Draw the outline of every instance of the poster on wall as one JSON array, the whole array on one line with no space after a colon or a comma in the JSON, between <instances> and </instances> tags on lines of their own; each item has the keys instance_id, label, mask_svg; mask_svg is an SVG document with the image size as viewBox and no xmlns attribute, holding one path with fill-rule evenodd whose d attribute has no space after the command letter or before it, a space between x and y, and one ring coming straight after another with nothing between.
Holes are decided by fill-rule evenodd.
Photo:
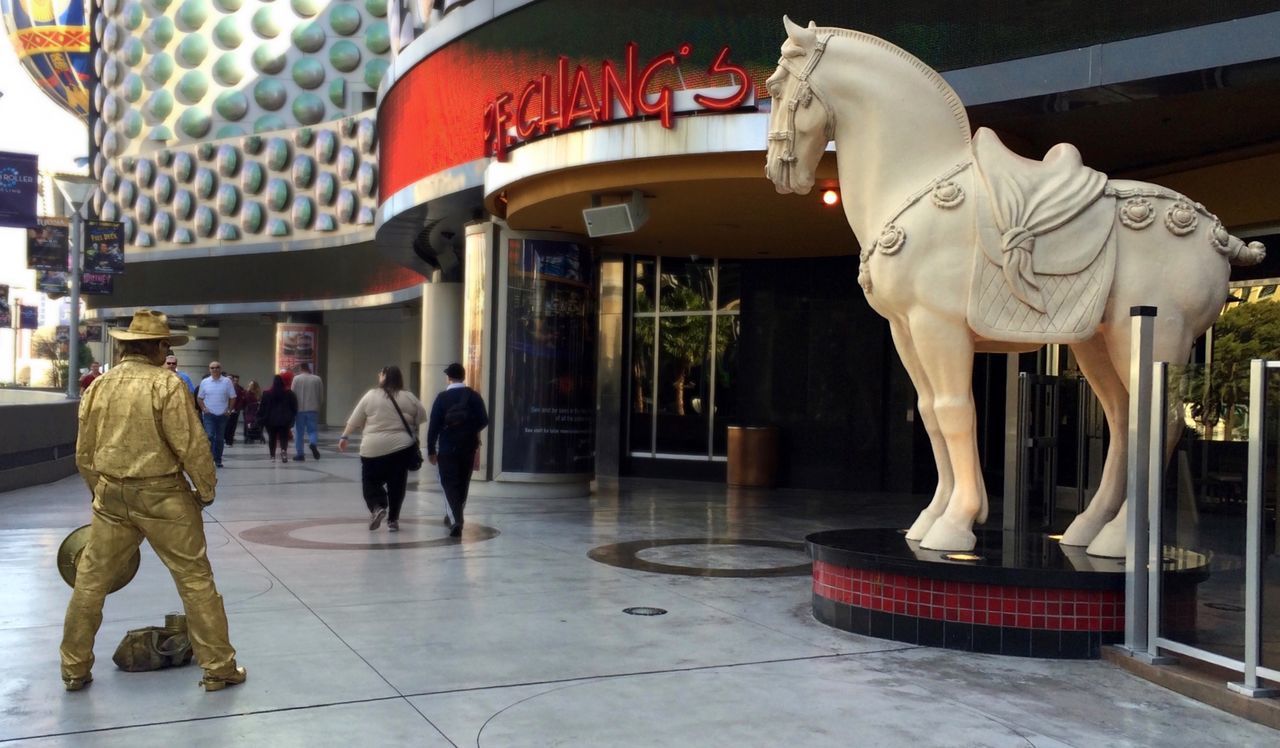
<instances>
[{"instance_id":1,"label":"poster on wall","mask_svg":"<svg viewBox=\"0 0 1280 748\"><path fill-rule=\"evenodd\" d=\"M13 320L9 298L9 291L10 289L8 285L0 285L0 327L13 327Z\"/></svg>"},{"instance_id":2,"label":"poster on wall","mask_svg":"<svg viewBox=\"0 0 1280 748\"><path fill-rule=\"evenodd\" d=\"M35 306L19 305L19 329L25 329L34 330L39 327L39 307Z\"/></svg>"},{"instance_id":3,"label":"poster on wall","mask_svg":"<svg viewBox=\"0 0 1280 748\"><path fill-rule=\"evenodd\" d=\"M69 266L69 242L70 230L66 219L41 217L37 219L37 225L27 229L27 267L38 270L65 271Z\"/></svg>"},{"instance_id":4,"label":"poster on wall","mask_svg":"<svg viewBox=\"0 0 1280 748\"><path fill-rule=\"evenodd\" d=\"M84 250L84 269L86 273L120 274L125 272L123 244L123 223L92 220L86 222Z\"/></svg>"},{"instance_id":5,"label":"poster on wall","mask_svg":"<svg viewBox=\"0 0 1280 748\"><path fill-rule=\"evenodd\" d=\"M595 414L596 306L595 260L591 247L573 242L536 239L507 239L507 321L502 468L503 472L576 474L593 472L595 455Z\"/></svg>"},{"instance_id":6,"label":"poster on wall","mask_svg":"<svg viewBox=\"0 0 1280 748\"><path fill-rule=\"evenodd\" d=\"M0 226L19 228L26 228L36 225L38 182L38 160L36 155L0 151Z\"/></svg>"},{"instance_id":7,"label":"poster on wall","mask_svg":"<svg viewBox=\"0 0 1280 748\"><path fill-rule=\"evenodd\" d=\"M99 343L103 342L103 327L100 325L87 325L81 335L81 340L86 343Z\"/></svg>"},{"instance_id":8,"label":"poster on wall","mask_svg":"<svg viewBox=\"0 0 1280 748\"><path fill-rule=\"evenodd\" d=\"M320 325L293 323L279 323L276 327L276 371L288 370L296 373L300 364L305 363L310 364L314 373L318 369L319 356L318 345Z\"/></svg>"}]
</instances>

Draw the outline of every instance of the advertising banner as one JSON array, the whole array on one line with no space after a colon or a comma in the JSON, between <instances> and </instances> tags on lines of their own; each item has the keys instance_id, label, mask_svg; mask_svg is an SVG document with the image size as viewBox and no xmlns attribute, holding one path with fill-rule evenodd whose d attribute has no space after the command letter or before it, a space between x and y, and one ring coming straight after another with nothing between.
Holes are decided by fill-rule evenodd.
<instances>
[{"instance_id":1,"label":"advertising banner","mask_svg":"<svg viewBox=\"0 0 1280 748\"><path fill-rule=\"evenodd\" d=\"M10 289L8 285L0 285L0 328L13 327L13 320L9 298L9 291Z\"/></svg>"},{"instance_id":2,"label":"advertising banner","mask_svg":"<svg viewBox=\"0 0 1280 748\"><path fill-rule=\"evenodd\" d=\"M39 327L39 307L35 306L19 305L19 329L25 329L34 330Z\"/></svg>"},{"instance_id":3,"label":"advertising banner","mask_svg":"<svg viewBox=\"0 0 1280 748\"><path fill-rule=\"evenodd\" d=\"M278 323L277 327L276 340L276 371L288 370L296 372L298 364L305 363L311 364L313 373L318 369L318 345L320 325L293 323Z\"/></svg>"},{"instance_id":4,"label":"advertising banner","mask_svg":"<svg viewBox=\"0 0 1280 748\"><path fill-rule=\"evenodd\" d=\"M114 275L109 273L95 272L82 272L81 277L81 286L80 293L83 295L109 295L113 293L114 289Z\"/></svg>"},{"instance_id":5,"label":"advertising banner","mask_svg":"<svg viewBox=\"0 0 1280 748\"><path fill-rule=\"evenodd\" d=\"M68 293L68 272L64 270L60 271L48 270L36 270L36 282L37 290L53 296L64 295Z\"/></svg>"},{"instance_id":6,"label":"advertising banner","mask_svg":"<svg viewBox=\"0 0 1280 748\"><path fill-rule=\"evenodd\" d=\"M103 329L102 325L87 325L81 335L82 341L88 343L101 343L103 340Z\"/></svg>"},{"instance_id":7,"label":"advertising banner","mask_svg":"<svg viewBox=\"0 0 1280 748\"><path fill-rule=\"evenodd\" d=\"M15 153L0 151L0 226L23 228L35 226L37 221L38 167L37 155Z\"/></svg>"},{"instance_id":8,"label":"advertising banner","mask_svg":"<svg viewBox=\"0 0 1280 748\"><path fill-rule=\"evenodd\" d=\"M122 223L91 220L86 222L86 228L84 248L84 269L86 273L118 274L125 273L123 235L123 227Z\"/></svg>"},{"instance_id":9,"label":"advertising banner","mask_svg":"<svg viewBox=\"0 0 1280 748\"><path fill-rule=\"evenodd\" d=\"M507 317L502 472L586 474L594 471L595 435L596 284L594 274L596 263L592 249L587 245L563 241L509 238L507 242Z\"/></svg>"},{"instance_id":10,"label":"advertising banner","mask_svg":"<svg viewBox=\"0 0 1280 748\"><path fill-rule=\"evenodd\" d=\"M40 270L65 271L69 266L70 229L66 219L39 217L35 226L27 229L27 268Z\"/></svg>"}]
</instances>

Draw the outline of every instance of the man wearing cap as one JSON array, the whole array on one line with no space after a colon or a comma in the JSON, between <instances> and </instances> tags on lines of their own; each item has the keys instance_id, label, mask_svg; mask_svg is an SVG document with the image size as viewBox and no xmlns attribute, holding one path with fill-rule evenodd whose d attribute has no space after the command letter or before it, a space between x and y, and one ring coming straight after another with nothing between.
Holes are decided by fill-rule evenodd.
<instances>
[{"instance_id":1,"label":"man wearing cap","mask_svg":"<svg viewBox=\"0 0 1280 748\"><path fill-rule=\"evenodd\" d=\"M67 610L61 647L61 672L67 691L79 691L92 681L93 644L101 621L104 598L144 537L171 572L184 606L195 656L204 672L200 685L209 692L246 681L245 669L237 666L221 596L217 592L207 555L202 510L215 498L216 476L205 432L191 406L186 385L162 366L171 344L182 345L188 337L170 333L166 314L140 309L127 330L112 329L109 334L121 341L122 361L95 382L80 403L76 465L93 494L91 534L79 561L73 593Z\"/></svg>"},{"instance_id":2,"label":"man wearing cap","mask_svg":"<svg viewBox=\"0 0 1280 748\"><path fill-rule=\"evenodd\" d=\"M452 363L444 371L448 381L447 388L435 398L430 414L427 438L429 462L438 466L441 484L446 498L445 523L450 526L450 536L460 537L463 525L463 513L476 454L479 444L479 432L489 424L482 396L464 383L465 371L460 363Z\"/></svg>"}]
</instances>

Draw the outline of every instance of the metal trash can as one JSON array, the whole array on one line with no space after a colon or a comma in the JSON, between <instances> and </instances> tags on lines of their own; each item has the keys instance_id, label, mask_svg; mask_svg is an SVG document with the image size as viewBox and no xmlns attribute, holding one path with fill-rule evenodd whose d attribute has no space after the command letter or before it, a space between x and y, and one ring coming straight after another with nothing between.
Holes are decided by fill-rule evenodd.
<instances>
[{"instance_id":1,"label":"metal trash can","mask_svg":"<svg viewBox=\"0 0 1280 748\"><path fill-rule=\"evenodd\" d=\"M769 425L749 426L731 426L727 430L727 483L731 486L756 487L773 487L777 480L779 441L779 427Z\"/></svg>"}]
</instances>

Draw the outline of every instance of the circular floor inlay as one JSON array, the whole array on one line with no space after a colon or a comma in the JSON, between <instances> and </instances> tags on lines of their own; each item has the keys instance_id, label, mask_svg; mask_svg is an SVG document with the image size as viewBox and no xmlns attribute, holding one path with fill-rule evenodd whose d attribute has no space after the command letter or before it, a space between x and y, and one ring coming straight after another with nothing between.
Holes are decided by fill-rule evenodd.
<instances>
[{"instance_id":1,"label":"circular floor inlay","mask_svg":"<svg viewBox=\"0 0 1280 748\"><path fill-rule=\"evenodd\" d=\"M634 541L596 547L587 554L593 560L617 567L664 574L715 577L757 577L802 576L811 574L811 563L793 563L795 553L806 554L804 543L756 539L730 538L677 538Z\"/></svg>"},{"instance_id":2,"label":"circular floor inlay","mask_svg":"<svg viewBox=\"0 0 1280 748\"><path fill-rule=\"evenodd\" d=\"M259 544L288 548L346 550L404 549L454 545L464 542L477 542L491 539L500 534L496 528L470 523L465 524L460 538L449 537L447 528L442 527L438 521L401 517L400 522L402 529L400 533L390 533L385 524L379 530L369 531L367 519L353 520L349 518L264 524L244 531L239 534L242 539ZM422 533L420 529L403 527L406 525L422 526L434 537L416 540L410 539Z\"/></svg>"}]
</instances>

